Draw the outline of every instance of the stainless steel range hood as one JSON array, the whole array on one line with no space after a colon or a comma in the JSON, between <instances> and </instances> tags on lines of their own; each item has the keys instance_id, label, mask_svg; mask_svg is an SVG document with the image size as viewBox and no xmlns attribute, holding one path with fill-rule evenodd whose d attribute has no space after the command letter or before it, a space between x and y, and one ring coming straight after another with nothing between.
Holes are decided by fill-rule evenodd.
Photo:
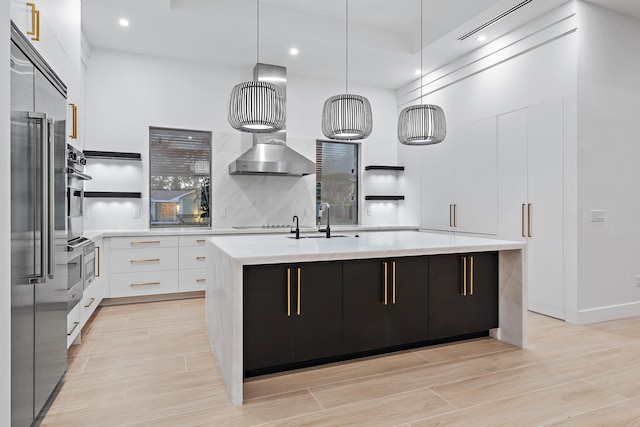
<instances>
[{"instance_id":1,"label":"stainless steel range hood","mask_svg":"<svg viewBox=\"0 0 640 427\"><path fill-rule=\"evenodd\" d=\"M290 148L286 146L286 128L278 132L270 134L253 134L254 146L229 165L229 173L233 175L246 174L251 174L285 176L302 176L315 173L315 163ZM254 80L271 82L281 88L286 97L286 68L272 65L258 63L254 68Z\"/></svg>"}]
</instances>

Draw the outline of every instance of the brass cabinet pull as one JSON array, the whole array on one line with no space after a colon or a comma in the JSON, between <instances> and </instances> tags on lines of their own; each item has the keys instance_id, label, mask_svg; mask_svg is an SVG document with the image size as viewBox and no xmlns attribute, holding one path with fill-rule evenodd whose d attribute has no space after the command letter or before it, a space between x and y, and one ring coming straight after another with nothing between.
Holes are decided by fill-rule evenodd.
<instances>
[{"instance_id":1,"label":"brass cabinet pull","mask_svg":"<svg viewBox=\"0 0 640 427\"><path fill-rule=\"evenodd\" d=\"M396 303L396 262L392 260L392 304L395 305Z\"/></svg>"},{"instance_id":2,"label":"brass cabinet pull","mask_svg":"<svg viewBox=\"0 0 640 427\"><path fill-rule=\"evenodd\" d=\"M530 202L528 205L528 237L532 237L531 226L531 221L532 205Z\"/></svg>"},{"instance_id":3,"label":"brass cabinet pull","mask_svg":"<svg viewBox=\"0 0 640 427\"><path fill-rule=\"evenodd\" d=\"M473 296L474 282L474 257L470 255L470 296Z\"/></svg>"},{"instance_id":4,"label":"brass cabinet pull","mask_svg":"<svg viewBox=\"0 0 640 427\"><path fill-rule=\"evenodd\" d=\"M153 262L159 262L160 260L159 258L155 258L153 259L136 259L130 260L130 263L136 263Z\"/></svg>"},{"instance_id":5,"label":"brass cabinet pull","mask_svg":"<svg viewBox=\"0 0 640 427\"><path fill-rule=\"evenodd\" d=\"M30 39L35 41L39 41L40 29L40 11L35 9L35 4L30 2L25 3L31 8L31 30L27 32L27 35L32 35L34 36Z\"/></svg>"},{"instance_id":6,"label":"brass cabinet pull","mask_svg":"<svg viewBox=\"0 0 640 427\"><path fill-rule=\"evenodd\" d=\"M196 243L205 243L205 240L203 239L200 239L196 240Z\"/></svg>"},{"instance_id":7,"label":"brass cabinet pull","mask_svg":"<svg viewBox=\"0 0 640 427\"><path fill-rule=\"evenodd\" d=\"M79 326L80 322L74 322L71 331L67 333L67 337L68 336L72 335L76 328Z\"/></svg>"},{"instance_id":8,"label":"brass cabinet pull","mask_svg":"<svg viewBox=\"0 0 640 427\"><path fill-rule=\"evenodd\" d=\"M196 279L197 284L198 283L201 283L206 281L207 280L203 278L200 278Z\"/></svg>"},{"instance_id":9,"label":"brass cabinet pull","mask_svg":"<svg viewBox=\"0 0 640 427\"><path fill-rule=\"evenodd\" d=\"M100 262L101 254L100 250L101 252L100 246L96 246L97 255L96 260L97 258L97 272L96 277L100 277L101 266Z\"/></svg>"},{"instance_id":10,"label":"brass cabinet pull","mask_svg":"<svg viewBox=\"0 0 640 427\"><path fill-rule=\"evenodd\" d=\"M453 204L453 227L456 228L457 228L457 204Z\"/></svg>"},{"instance_id":11,"label":"brass cabinet pull","mask_svg":"<svg viewBox=\"0 0 640 427\"><path fill-rule=\"evenodd\" d=\"M68 104L70 105L72 113L72 126L71 135L68 136L73 139L77 139L77 108L76 104L72 103Z\"/></svg>"},{"instance_id":12,"label":"brass cabinet pull","mask_svg":"<svg viewBox=\"0 0 640 427\"><path fill-rule=\"evenodd\" d=\"M156 286L160 285L160 282L145 282L143 283L134 283L130 284L131 287L135 287L150 286Z\"/></svg>"},{"instance_id":13,"label":"brass cabinet pull","mask_svg":"<svg viewBox=\"0 0 640 427\"><path fill-rule=\"evenodd\" d=\"M451 204L449 205L450 209L450 217L449 226L452 227L453 227L453 218L452 216L453 204Z\"/></svg>"},{"instance_id":14,"label":"brass cabinet pull","mask_svg":"<svg viewBox=\"0 0 640 427\"><path fill-rule=\"evenodd\" d=\"M291 272L290 268L287 268L287 316L290 317L291 315Z\"/></svg>"},{"instance_id":15,"label":"brass cabinet pull","mask_svg":"<svg viewBox=\"0 0 640 427\"><path fill-rule=\"evenodd\" d=\"M467 296L467 257L465 256L466 257L462 257L463 263L463 289L462 294L463 296Z\"/></svg>"},{"instance_id":16,"label":"brass cabinet pull","mask_svg":"<svg viewBox=\"0 0 640 427\"><path fill-rule=\"evenodd\" d=\"M525 205L527 205L523 203L521 206L521 235L522 237L526 237L525 232Z\"/></svg>"},{"instance_id":17,"label":"brass cabinet pull","mask_svg":"<svg viewBox=\"0 0 640 427\"><path fill-rule=\"evenodd\" d=\"M130 244L133 245L150 244L158 244L162 243L158 240L154 241L131 241Z\"/></svg>"},{"instance_id":18,"label":"brass cabinet pull","mask_svg":"<svg viewBox=\"0 0 640 427\"><path fill-rule=\"evenodd\" d=\"M95 301L95 298L91 298L88 303L84 305L85 308L89 308Z\"/></svg>"},{"instance_id":19,"label":"brass cabinet pull","mask_svg":"<svg viewBox=\"0 0 640 427\"><path fill-rule=\"evenodd\" d=\"M301 315L301 279L300 268L297 268L297 315Z\"/></svg>"},{"instance_id":20,"label":"brass cabinet pull","mask_svg":"<svg viewBox=\"0 0 640 427\"><path fill-rule=\"evenodd\" d=\"M205 260L207 258L204 256L198 256L197 255L196 260L201 261L201 260Z\"/></svg>"},{"instance_id":21,"label":"brass cabinet pull","mask_svg":"<svg viewBox=\"0 0 640 427\"><path fill-rule=\"evenodd\" d=\"M384 270L384 292L383 303L385 306L388 305L388 264L387 262L383 262Z\"/></svg>"}]
</instances>

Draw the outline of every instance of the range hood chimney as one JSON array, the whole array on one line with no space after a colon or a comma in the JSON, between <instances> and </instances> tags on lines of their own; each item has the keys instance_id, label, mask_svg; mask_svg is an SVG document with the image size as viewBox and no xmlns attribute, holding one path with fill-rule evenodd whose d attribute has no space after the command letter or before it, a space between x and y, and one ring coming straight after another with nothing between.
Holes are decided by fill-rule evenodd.
<instances>
[{"instance_id":1,"label":"range hood chimney","mask_svg":"<svg viewBox=\"0 0 640 427\"><path fill-rule=\"evenodd\" d=\"M253 147L229 164L229 174L234 175L248 174L263 175L292 176L302 176L315 173L315 163L290 148L286 144L286 125L281 131L269 134L253 134ZM281 89L286 99L286 67L257 63L254 69L254 81L266 81L274 84Z\"/></svg>"}]
</instances>

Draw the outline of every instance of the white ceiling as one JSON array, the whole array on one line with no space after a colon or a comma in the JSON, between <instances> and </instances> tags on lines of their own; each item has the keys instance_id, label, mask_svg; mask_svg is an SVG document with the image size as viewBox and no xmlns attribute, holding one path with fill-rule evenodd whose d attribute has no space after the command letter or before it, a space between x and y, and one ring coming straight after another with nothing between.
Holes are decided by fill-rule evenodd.
<instances>
[{"instance_id":1,"label":"white ceiling","mask_svg":"<svg viewBox=\"0 0 640 427\"><path fill-rule=\"evenodd\" d=\"M102 48L245 68L249 74L256 62L256 0L82 0L82 26L92 48ZM286 66L289 73L317 78L344 81L346 49L345 0L260 0L260 62ZM349 0L349 81L395 90L417 78L413 72L420 67L420 0ZM458 42L458 37L521 2L521 0L424 0L423 70L430 71L481 45L474 37ZM534 17L558 6L568 0L534 0L516 12L486 28L487 42L516 28ZM594 3L640 17L640 0L588 0ZM127 18L131 24L127 29L118 25L119 18ZM293 58L287 51L296 46L301 53Z\"/></svg>"}]
</instances>

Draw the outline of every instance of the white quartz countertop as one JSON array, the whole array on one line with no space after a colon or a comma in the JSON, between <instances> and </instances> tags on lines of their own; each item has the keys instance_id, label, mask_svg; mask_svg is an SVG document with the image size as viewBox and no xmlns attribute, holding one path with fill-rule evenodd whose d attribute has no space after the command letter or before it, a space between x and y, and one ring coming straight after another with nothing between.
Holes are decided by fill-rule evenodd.
<instances>
[{"instance_id":1,"label":"white quartz countertop","mask_svg":"<svg viewBox=\"0 0 640 427\"><path fill-rule=\"evenodd\" d=\"M207 238L211 243L242 264L268 264L292 262L319 261L426 255L471 252L479 252L523 249L525 244L521 242L497 240L456 235L439 234L426 232L412 231L364 232L344 232L332 229L332 238L302 238L297 240L288 235L218 236Z\"/></svg>"},{"instance_id":2,"label":"white quartz countertop","mask_svg":"<svg viewBox=\"0 0 640 427\"><path fill-rule=\"evenodd\" d=\"M84 236L91 239L103 237L157 236L194 235L209 235L214 236L223 235L261 235L284 234L289 235L289 229L275 228L240 228L220 229L187 227L183 228L134 229L84 230ZM354 225L350 226L332 226L331 228L333 233L369 231L407 230L418 231L418 226L381 225L371 226ZM301 225L300 231L302 235L316 233L318 229L314 227L304 228Z\"/></svg>"}]
</instances>

